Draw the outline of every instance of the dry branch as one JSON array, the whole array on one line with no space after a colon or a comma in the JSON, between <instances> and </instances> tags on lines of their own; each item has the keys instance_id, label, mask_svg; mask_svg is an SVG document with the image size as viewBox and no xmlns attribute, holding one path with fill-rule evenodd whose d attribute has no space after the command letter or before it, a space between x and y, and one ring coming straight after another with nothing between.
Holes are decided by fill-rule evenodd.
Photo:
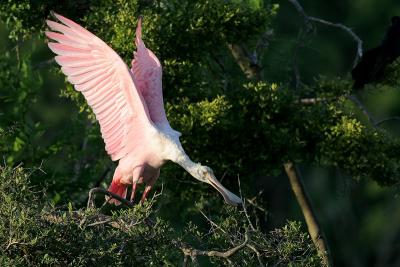
<instances>
[{"instance_id":1,"label":"dry branch","mask_svg":"<svg viewBox=\"0 0 400 267\"><path fill-rule=\"evenodd\" d=\"M284 163L284 167L290 182L293 191L301 209L303 214L311 237L317 249L318 253L322 260L324 266L330 266L330 262L329 258L328 247L325 240L323 236L322 230L318 222L312 207L304 185L302 182L300 174L292 162Z\"/></svg>"},{"instance_id":2,"label":"dry branch","mask_svg":"<svg viewBox=\"0 0 400 267\"><path fill-rule=\"evenodd\" d=\"M217 251L213 250L207 251L200 250L193 248L182 242L177 240L172 240L172 243L177 247L182 250L182 251L184 255L184 264L186 263L187 266L187 258L189 257L193 260L191 261L196 261L198 256L218 257L227 259L237 252L238 251L243 248L248 244L249 240L249 238L248 233L245 233L245 239L243 243L224 252Z\"/></svg>"}]
</instances>

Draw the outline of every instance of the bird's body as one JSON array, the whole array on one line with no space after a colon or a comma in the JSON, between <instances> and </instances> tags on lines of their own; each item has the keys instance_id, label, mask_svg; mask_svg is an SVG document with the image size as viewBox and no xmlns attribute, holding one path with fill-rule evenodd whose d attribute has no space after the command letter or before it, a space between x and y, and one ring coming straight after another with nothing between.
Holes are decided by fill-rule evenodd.
<instances>
[{"instance_id":1,"label":"bird's body","mask_svg":"<svg viewBox=\"0 0 400 267\"><path fill-rule=\"evenodd\" d=\"M221 193L227 203L234 205L241 203L240 199L221 185L210 168L191 161L183 149L179 140L180 133L172 129L168 121L165 113L162 92L162 68L158 59L150 50L146 48L141 38L141 18L138 23L135 42L137 47L131 70L115 52L100 39L76 23L58 14L53 14L61 23L47 21L48 26L54 31L47 31L46 35L51 39L58 42L49 42L49 48L58 55L55 59L70 82L74 85L76 90L82 92L94 112L99 123L106 150L114 161L119 160L109 191L126 198L127 186L133 185L131 199L133 199L137 184L145 183L146 187L142 197L144 199L159 176L162 165L169 160L179 164L195 178L203 182L209 183ZM110 202L119 203L113 198Z\"/></svg>"}]
</instances>

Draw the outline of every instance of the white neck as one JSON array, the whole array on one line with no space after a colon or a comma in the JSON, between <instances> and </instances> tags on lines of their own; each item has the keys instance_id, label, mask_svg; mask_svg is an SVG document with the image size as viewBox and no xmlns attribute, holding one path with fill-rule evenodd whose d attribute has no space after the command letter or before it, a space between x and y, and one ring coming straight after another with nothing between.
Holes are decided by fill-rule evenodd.
<instances>
[{"instance_id":1,"label":"white neck","mask_svg":"<svg viewBox=\"0 0 400 267\"><path fill-rule=\"evenodd\" d=\"M168 148L169 156L168 158L181 166L195 178L200 181L207 183L211 185L221 193L224 198L226 202L232 205L237 205L242 202L240 198L239 198L224 187L215 177L211 169L198 163L193 163L183 149L180 143L178 138L174 140L170 140L168 143Z\"/></svg>"},{"instance_id":2,"label":"white neck","mask_svg":"<svg viewBox=\"0 0 400 267\"><path fill-rule=\"evenodd\" d=\"M199 174L200 174L199 168L203 166L198 163L193 162L185 152L180 143L178 138L174 138L168 140L167 145L166 154L168 155L168 159L178 164L183 168L192 176L197 179L201 181L203 181L203 179L199 178Z\"/></svg>"},{"instance_id":3,"label":"white neck","mask_svg":"<svg viewBox=\"0 0 400 267\"><path fill-rule=\"evenodd\" d=\"M169 131L163 134L162 137L164 145L164 149L163 150L164 154L164 158L172 161L178 164L182 167L195 178L203 182L207 182L200 176L201 172L200 168L203 167L201 164L193 162L188 156L185 152L179 140L179 135L175 134L179 132L174 131L174 132Z\"/></svg>"},{"instance_id":4,"label":"white neck","mask_svg":"<svg viewBox=\"0 0 400 267\"><path fill-rule=\"evenodd\" d=\"M198 170L201 165L192 161L188 156L182 148L181 154L173 161L178 164L183 168L195 178L198 179L199 172L198 171Z\"/></svg>"}]
</instances>

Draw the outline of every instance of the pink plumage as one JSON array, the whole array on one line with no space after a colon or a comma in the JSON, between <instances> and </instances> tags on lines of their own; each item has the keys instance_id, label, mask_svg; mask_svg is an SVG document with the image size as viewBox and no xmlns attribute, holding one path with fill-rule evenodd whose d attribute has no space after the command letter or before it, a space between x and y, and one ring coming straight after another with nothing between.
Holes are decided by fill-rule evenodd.
<instances>
[{"instance_id":1,"label":"pink plumage","mask_svg":"<svg viewBox=\"0 0 400 267\"><path fill-rule=\"evenodd\" d=\"M76 90L81 92L93 110L100 125L101 133L105 143L105 149L114 161L119 160L109 191L117 194L125 198L128 185L132 185L132 200L138 183L145 183L146 187L142 197L144 199L159 176L161 166L168 160L178 163L195 178L216 188L223 196L226 202L235 206L242 202L239 198L221 185L210 168L191 161L184 151L179 140L180 133L172 129L165 114L162 91L162 68L158 59L145 45L142 39L141 17L138 22L135 43L137 48L131 70L111 48L100 39L73 21L55 13L54 15L60 23L48 20L47 24L53 31L46 31L46 36L53 41L48 43L49 48L58 56L54 57L69 81L73 84ZM117 200L109 201L119 205Z\"/></svg>"}]
</instances>

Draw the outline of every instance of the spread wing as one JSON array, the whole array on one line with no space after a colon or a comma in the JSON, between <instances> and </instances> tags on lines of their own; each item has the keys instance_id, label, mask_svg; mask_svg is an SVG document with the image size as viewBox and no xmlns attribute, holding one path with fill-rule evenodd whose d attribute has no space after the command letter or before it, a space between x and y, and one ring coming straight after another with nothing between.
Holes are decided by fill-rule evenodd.
<instances>
[{"instance_id":1,"label":"spread wing","mask_svg":"<svg viewBox=\"0 0 400 267\"><path fill-rule=\"evenodd\" d=\"M55 60L61 67L62 72L67 76L68 81L72 83L77 91L82 93L93 110L99 123L106 150L113 160L117 160L125 156L137 144L133 140L142 140L142 136L152 125L149 118L147 107L142 97L135 87L128 67L116 53L100 39L76 23L58 14L53 14L61 23L47 20L47 25L53 30L46 32L47 37L57 42L49 42L48 46L56 55Z\"/></svg>"},{"instance_id":2,"label":"spread wing","mask_svg":"<svg viewBox=\"0 0 400 267\"><path fill-rule=\"evenodd\" d=\"M148 107L150 118L157 126L170 128L165 112L164 107L162 89L162 68L160 62L151 50L147 49L142 39L141 24L142 19L140 17L137 25L135 42L137 50L134 54L134 59L132 62L132 66L131 70L133 74L133 78L138 89L141 93Z\"/></svg>"}]
</instances>

